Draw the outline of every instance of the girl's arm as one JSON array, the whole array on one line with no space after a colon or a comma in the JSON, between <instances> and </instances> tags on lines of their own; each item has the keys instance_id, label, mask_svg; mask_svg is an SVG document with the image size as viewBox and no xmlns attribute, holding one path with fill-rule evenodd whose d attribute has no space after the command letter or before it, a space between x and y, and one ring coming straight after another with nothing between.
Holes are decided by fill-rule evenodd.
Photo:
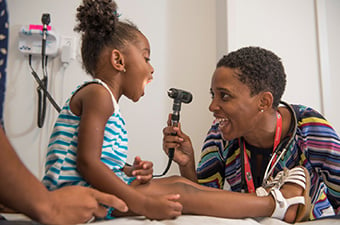
<instances>
[{"instance_id":1,"label":"girl's arm","mask_svg":"<svg viewBox=\"0 0 340 225\"><path fill-rule=\"evenodd\" d=\"M174 217L175 214L179 215L180 213L177 209L173 208L174 204L173 200L164 199L158 201L137 191L133 188L125 183L100 160L101 156L103 140L104 136L105 126L109 118L114 113L111 97L107 90L100 85L92 85L92 84L83 88L72 97L71 108L73 112L72 106L80 106L81 112L78 139L77 162L77 168L86 181L89 183L95 188L104 192L116 195L125 201L132 212L139 215L144 215L151 218L153 216L151 208L163 207L165 210L158 215L158 219Z\"/></svg>"}]
</instances>

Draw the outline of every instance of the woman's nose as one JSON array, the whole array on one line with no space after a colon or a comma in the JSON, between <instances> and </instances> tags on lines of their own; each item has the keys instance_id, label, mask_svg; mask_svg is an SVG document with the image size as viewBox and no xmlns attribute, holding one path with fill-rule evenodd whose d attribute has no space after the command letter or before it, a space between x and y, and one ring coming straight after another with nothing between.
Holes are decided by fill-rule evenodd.
<instances>
[{"instance_id":1,"label":"woman's nose","mask_svg":"<svg viewBox=\"0 0 340 225\"><path fill-rule=\"evenodd\" d=\"M218 105L216 103L215 97L214 99L213 97L209 106L209 111L213 112L217 110L218 109Z\"/></svg>"}]
</instances>

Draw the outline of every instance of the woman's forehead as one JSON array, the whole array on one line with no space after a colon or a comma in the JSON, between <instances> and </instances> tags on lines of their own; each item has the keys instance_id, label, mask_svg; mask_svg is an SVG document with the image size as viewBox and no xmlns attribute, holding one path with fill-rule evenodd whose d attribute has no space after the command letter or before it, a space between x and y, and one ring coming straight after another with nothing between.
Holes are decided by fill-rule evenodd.
<instances>
[{"instance_id":1,"label":"woman's forehead","mask_svg":"<svg viewBox=\"0 0 340 225\"><path fill-rule=\"evenodd\" d=\"M213 83L218 84L225 84L236 83L240 82L238 78L238 75L236 69L225 67L217 67L213 75L212 82Z\"/></svg>"},{"instance_id":2,"label":"woman's forehead","mask_svg":"<svg viewBox=\"0 0 340 225\"><path fill-rule=\"evenodd\" d=\"M239 79L239 75L240 71L238 69L226 67L218 67L215 71L213 75L211 83L211 87L212 89L225 90L235 93L239 92L244 89L249 90L249 88L246 84L242 83Z\"/></svg>"}]
</instances>

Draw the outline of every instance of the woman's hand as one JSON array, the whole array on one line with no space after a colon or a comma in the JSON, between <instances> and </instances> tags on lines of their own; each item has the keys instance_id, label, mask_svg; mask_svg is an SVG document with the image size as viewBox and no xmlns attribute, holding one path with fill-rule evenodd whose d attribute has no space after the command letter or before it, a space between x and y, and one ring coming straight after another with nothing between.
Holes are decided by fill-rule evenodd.
<instances>
[{"instance_id":1,"label":"woman's hand","mask_svg":"<svg viewBox=\"0 0 340 225\"><path fill-rule=\"evenodd\" d=\"M115 196L101 192L97 190L90 188L79 186L67 186L54 191L49 192L50 198L46 205L42 204L38 206L39 210L39 218L37 220L45 224L74 224L85 223L93 218L101 218L105 217L107 213L107 208L103 206L112 207L122 212L127 212L128 208L125 202Z\"/></svg>"},{"instance_id":2,"label":"woman's hand","mask_svg":"<svg viewBox=\"0 0 340 225\"><path fill-rule=\"evenodd\" d=\"M170 147L175 149L174 156L173 160L177 163L180 165L178 166L186 167L190 162L191 164L194 160L194 154L192 144L190 139L187 135L182 132L180 123L178 123L178 127L175 127L171 126L171 114L169 114L168 123L167 121L168 126L167 127L163 129L163 149L168 156L169 151Z\"/></svg>"}]
</instances>

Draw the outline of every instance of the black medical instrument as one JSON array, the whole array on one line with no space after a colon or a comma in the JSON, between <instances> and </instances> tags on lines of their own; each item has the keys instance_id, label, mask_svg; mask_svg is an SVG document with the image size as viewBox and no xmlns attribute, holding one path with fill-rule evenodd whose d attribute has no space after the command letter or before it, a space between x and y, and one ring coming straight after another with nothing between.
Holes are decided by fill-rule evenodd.
<instances>
[{"instance_id":1,"label":"black medical instrument","mask_svg":"<svg viewBox=\"0 0 340 225\"><path fill-rule=\"evenodd\" d=\"M43 78L41 80L38 75L33 68L31 63L32 59L32 55L30 53L29 58L29 64L31 71L31 73L38 84L37 90L38 96L38 114L37 119L38 127L41 128L43 126L46 114L46 97L58 112L62 111L61 110L57 103L55 101L49 93L47 89L48 85L47 64L48 57L46 54L46 50L47 32L47 28L50 22L50 14L46 13L45 12L42 16L41 21L43 25L42 32L42 45L41 49L42 65Z\"/></svg>"},{"instance_id":2,"label":"black medical instrument","mask_svg":"<svg viewBox=\"0 0 340 225\"><path fill-rule=\"evenodd\" d=\"M264 175L262 183L262 187L266 188L267 186L268 180L280 159L286 154L287 150L293 141L296 135L297 129L297 120L295 112L291 105L283 101L280 101L280 105L281 104L287 107L291 114L291 121L293 124L290 129L289 134L290 132L290 136L285 137L280 143L275 150L272 155L267 165ZM246 178L244 160L242 157L244 155L242 154L245 149L241 149L241 155L240 153L241 159L241 188L243 193L246 189L247 191ZM240 148L244 148L242 144L240 144ZM277 159L273 164L273 161L275 158Z\"/></svg>"},{"instance_id":3,"label":"black medical instrument","mask_svg":"<svg viewBox=\"0 0 340 225\"><path fill-rule=\"evenodd\" d=\"M49 25L50 21L50 16L47 12L42 15L41 21L43 25L42 34L42 45L41 49L42 65L43 78L42 79L42 85L37 86L38 100L38 119L37 117L38 125L39 129L43 126L46 114L46 95L44 91L41 89L43 88L47 89L48 84L47 71L46 69L47 65L46 47L47 31L47 26Z\"/></svg>"},{"instance_id":4,"label":"black medical instrument","mask_svg":"<svg viewBox=\"0 0 340 225\"><path fill-rule=\"evenodd\" d=\"M172 110L173 108L173 112L171 115L171 126L178 126L179 121L180 117L181 103L185 103L187 104L191 102L192 100L192 94L189 92L179 89L174 88L170 88L168 91L168 96L173 99L173 105ZM163 173L159 175L153 175L153 177L160 177L165 175L168 171L171 165L174 155L175 148L170 148L168 154L168 163ZM176 135L176 133L175 133L171 135Z\"/></svg>"},{"instance_id":5,"label":"black medical instrument","mask_svg":"<svg viewBox=\"0 0 340 225\"><path fill-rule=\"evenodd\" d=\"M42 16L41 21L43 25L42 34L42 47L41 51L42 61L42 67L44 70L44 64L46 53L46 47L47 31L47 26L49 25L50 21L50 14L46 13L45 12Z\"/></svg>"},{"instance_id":6,"label":"black medical instrument","mask_svg":"<svg viewBox=\"0 0 340 225\"><path fill-rule=\"evenodd\" d=\"M29 64L31 71L31 73L35 79L41 89L45 94L46 96L57 111L60 112L61 110L60 108L51 95L50 95L43 82L39 77L38 75L33 68L32 65L31 60L32 62L32 55L29 55Z\"/></svg>"}]
</instances>

